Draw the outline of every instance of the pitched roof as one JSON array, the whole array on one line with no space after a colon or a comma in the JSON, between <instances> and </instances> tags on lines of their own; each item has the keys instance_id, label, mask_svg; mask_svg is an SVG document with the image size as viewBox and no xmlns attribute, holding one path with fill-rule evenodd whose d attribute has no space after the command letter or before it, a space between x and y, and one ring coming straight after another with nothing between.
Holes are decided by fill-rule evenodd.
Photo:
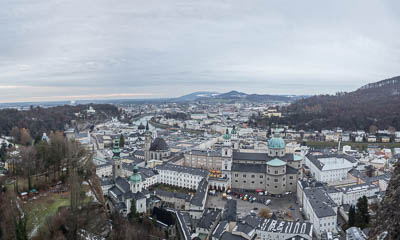
<instances>
[{"instance_id":1,"label":"pitched roof","mask_svg":"<svg viewBox=\"0 0 400 240\"><path fill-rule=\"evenodd\" d=\"M266 165L264 164L258 164L240 163L233 163L231 169L232 171L239 172L243 172L260 173L266 173Z\"/></svg>"},{"instance_id":2,"label":"pitched roof","mask_svg":"<svg viewBox=\"0 0 400 240\"><path fill-rule=\"evenodd\" d=\"M168 145L163 138L157 137L152 143L150 149L150 151L165 151L169 150L169 146Z\"/></svg>"},{"instance_id":3,"label":"pitched roof","mask_svg":"<svg viewBox=\"0 0 400 240\"><path fill-rule=\"evenodd\" d=\"M277 158L275 158L267 162L267 165L275 167L278 167L286 165L286 162L283 161Z\"/></svg>"}]
</instances>

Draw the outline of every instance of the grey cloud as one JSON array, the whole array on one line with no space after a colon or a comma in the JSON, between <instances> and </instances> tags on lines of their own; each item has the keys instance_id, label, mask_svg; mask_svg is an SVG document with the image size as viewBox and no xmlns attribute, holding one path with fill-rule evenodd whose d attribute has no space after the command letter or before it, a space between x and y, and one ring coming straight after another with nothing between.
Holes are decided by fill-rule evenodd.
<instances>
[{"instance_id":1,"label":"grey cloud","mask_svg":"<svg viewBox=\"0 0 400 240\"><path fill-rule=\"evenodd\" d=\"M400 22L398 13L400 9L398 1L317 1L255 1L174 0L170 1L154 0L143 1L129 0L110 1L106 0L65 0L55 1L3 0L0 9L0 89L4 93L0 101L11 101L44 95L63 96L129 93L152 93L161 97L169 97L200 90L210 90L227 91L233 89L261 93L313 94L322 93L333 93L339 90L350 91L366 83L398 75L400 63ZM1 86L21 85L20 92Z\"/></svg>"}]
</instances>

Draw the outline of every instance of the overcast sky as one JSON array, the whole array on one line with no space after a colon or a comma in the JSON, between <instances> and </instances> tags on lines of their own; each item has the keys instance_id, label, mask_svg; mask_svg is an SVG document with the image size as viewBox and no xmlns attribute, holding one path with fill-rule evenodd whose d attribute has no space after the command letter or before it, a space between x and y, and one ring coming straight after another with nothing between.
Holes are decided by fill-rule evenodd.
<instances>
[{"instance_id":1,"label":"overcast sky","mask_svg":"<svg viewBox=\"0 0 400 240\"><path fill-rule=\"evenodd\" d=\"M218 0L116 0L0 0L0 102L116 98L148 98L173 97L197 91L212 91L225 92L233 89L250 93L281 94L315 94L354 90L364 84L400 75L400 1L366 0L316 1Z\"/></svg>"}]
</instances>

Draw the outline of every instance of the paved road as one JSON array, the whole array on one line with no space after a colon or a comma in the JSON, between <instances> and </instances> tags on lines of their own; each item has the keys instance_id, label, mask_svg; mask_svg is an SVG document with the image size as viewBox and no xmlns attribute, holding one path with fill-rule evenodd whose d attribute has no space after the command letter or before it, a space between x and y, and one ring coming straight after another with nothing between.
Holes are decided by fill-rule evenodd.
<instances>
[{"instance_id":1,"label":"paved road","mask_svg":"<svg viewBox=\"0 0 400 240\"><path fill-rule=\"evenodd\" d=\"M248 215L252 210L257 213L263 208L269 208L270 210L278 215L283 212L290 212L292 217L290 218L286 216L285 217L286 220L296 220L298 217L301 221L303 218L300 212L297 204L295 203L294 194L290 194L280 198L264 197L263 201L270 198L271 202L267 207L264 203L254 202L252 203L248 201L244 201L237 198L233 196L233 199L237 200L237 211L239 218ZM222 193L218 193L214 196L209 195L206 203L206 207L213 208L218 208L223 209L226 202L226 200L222 199Z\"/></svg>"}]
</instances>

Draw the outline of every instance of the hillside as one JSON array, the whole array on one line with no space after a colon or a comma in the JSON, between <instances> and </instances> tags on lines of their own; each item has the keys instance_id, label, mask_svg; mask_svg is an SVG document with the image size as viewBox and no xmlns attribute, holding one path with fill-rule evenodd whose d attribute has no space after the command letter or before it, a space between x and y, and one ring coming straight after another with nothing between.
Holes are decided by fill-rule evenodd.
<instances>
[{"instance_id":1,"label":"hillside","mask_svg":"<svg viewBox=\"0 0 400 240\"><path fill-rule=\"evenodd\" d=\"M346 93L345 92L334 95L320 95L298 100L282 110L284 114L283 118L275 121L275 123L288 124L298 129L313 129L318 130L339 127L349 130L363 129L368 130L370 126L374 125L380 128L384 128L393 127L400 130L400 77L393 78L366 85L352 92Z\"/></svg>"},{"instance_id":2,"label":"hillside","mask_svg":"<svg viewBox=\"0 0 400 240\"><path fill-rule=\"evenodd\" d=\"M186 95L172 100L173 101L212 101L212 102L217 101L238 101L259 102L292 102L297 99L306 97L308 96L299 96L279 95L257 94L249 94L233 90L228 92L219 94L215 92L197 92Z\"/></svg>"},{"instance_id":3,"label":"hillside","mask_svg":"<svg viewBox=\"0 0 400 240\"><path fill-rule=\"evenodd\" d=\"M68 105L58 106L46 108L36 107L32 107L28 110L6 109L0 109L0 135L9 135L13 127L28 129L33 138L40 136L45 132L47 133L51 131L62 130L64 129L65 124L70 124L72 120L78 120L81 118L75 115L75 113L84 113L89 107L89 105L78 105L74 106ZM107 119L111 119L111 117L118 117L120 113L117 107L109 104L89 104L97 111L94 115L87 117L85 121L93 123Z\"/></svg>"}]
</instances>

